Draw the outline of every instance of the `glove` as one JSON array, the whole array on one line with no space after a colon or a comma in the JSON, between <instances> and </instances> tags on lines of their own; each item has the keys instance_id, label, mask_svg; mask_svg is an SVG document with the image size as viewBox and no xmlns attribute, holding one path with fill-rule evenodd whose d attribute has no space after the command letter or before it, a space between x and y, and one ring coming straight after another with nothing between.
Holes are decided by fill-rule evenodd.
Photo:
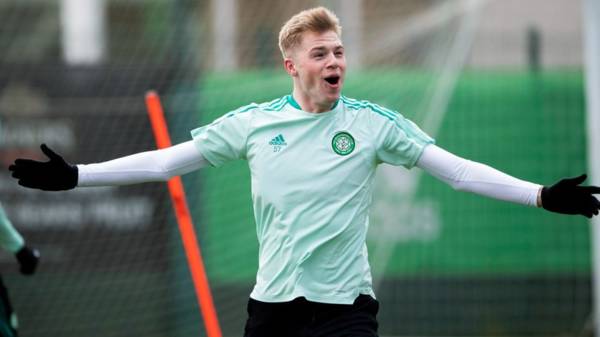
<instances>
[{"instance_id":1,"label":"glove","mask_svg":"<svg viewBox=\"0 0 600 337\"><path fill-rule=\"evenodd\" d=\"M68 164L64 159L49 148L43 143L41 147L42 152L50 159L46 162L42 162L29 159L16 159L14 163L8 167L12 173L12 177L16 178L21 186L49 191L67 190L72 189L77 185L78 179L78 171L77 166Z\"/></svg>"},{"instance_id":2,"label":"glove","mask_svg":"<svg viewBox=\"0 0 600 337\"><path fill-rule=\"evenodd\" d=\"M18 262L20 266L20 272L25 275L30 275L34 273L39 262L40 254L38 250L32 248L25 246L19 250L15 255Z\"/></svg>"},{"instance_id":3,"label":"glove","mask_svg":"<svg viewBox=\"0 0 600 337\"><path fill-rule=\"evenodd\" d=\"M585 173L580 176L573 178L567 178L563 179L551 186L546 186L542 188L541 195L542 207L548 211L565 214L579 214L590 218L595 215L598 215L600 207L600 202L592 195L600 193L600 187L594 186L579 186L587 177Z\"/></svg>"}]
</instances>

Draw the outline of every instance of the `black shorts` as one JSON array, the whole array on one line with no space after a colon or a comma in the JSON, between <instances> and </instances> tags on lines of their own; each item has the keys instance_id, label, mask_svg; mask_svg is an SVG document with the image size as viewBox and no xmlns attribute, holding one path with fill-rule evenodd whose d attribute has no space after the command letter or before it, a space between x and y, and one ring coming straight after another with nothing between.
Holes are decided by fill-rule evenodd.
<instances>
[{"instance_id":1,"label":"black shorts","mask_svg":"<svg viewBox=\"0 0 600 337\"><path fill-rule=\"evenodd\" d=\"M308 301L304 297L297 298L290 302L274 303L267 303L249 299L247 308L249 317L246 323L244 337L377 337L378 324L376 318L379 307L378 301L368 295L360 295L353 304L349 305L317 303Z\"/></svg>"}]
</instances>

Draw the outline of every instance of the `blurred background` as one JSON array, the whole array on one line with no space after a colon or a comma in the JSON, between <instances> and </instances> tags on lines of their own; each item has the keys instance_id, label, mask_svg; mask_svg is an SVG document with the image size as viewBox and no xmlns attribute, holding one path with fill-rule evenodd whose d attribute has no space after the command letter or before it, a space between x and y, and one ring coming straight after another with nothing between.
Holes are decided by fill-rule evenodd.
<instances>
[{"instance_id":1,"label":"blurred background","mask_svg":"<svg viewBox=\"0 0 600 337\"><path fill-rule=\"evenodd\" d=\"M147 90L154 89L161 95L174 144L190 139L190 130L246 103L267 101L291 93L291 81L283 70L276 39L281 25L297 11L322 4L334 10L341 20L349 67L344 95L369 100L404 114L437 139L438 145L464 157L491 165L519 178L545 184L586 171L586 119L582 3L574 0L342 0L320 1L298 0L0 0L0 200L18 230L43 254L39 271L33 278L19 275L13 255L0 253L0 269L19 316L21 337L46 336L206 336L165 183L155 183L48 193L19 187L5 170L16 157L42 158L39 146L43 141L73 163L91 163L156 148L143 100ZM567 217L458 192L419 171L382 165L379 170L368 243L378 301L381 336L586 336L592 334L592 259L589 223L582 217ZM245 162L233 162L220 169L208 168L186 175L183 179L224 336L242 336L247 298L254 284L257 265L257 242L250 195L249 172Z\"/></svg>"}]
</instances>

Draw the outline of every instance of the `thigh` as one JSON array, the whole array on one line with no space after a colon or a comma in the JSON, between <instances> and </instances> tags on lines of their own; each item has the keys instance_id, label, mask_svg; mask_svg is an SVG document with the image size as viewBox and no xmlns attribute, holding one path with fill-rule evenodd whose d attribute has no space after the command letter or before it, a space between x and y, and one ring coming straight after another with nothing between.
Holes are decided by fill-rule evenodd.
<instances>
[{"instance_id":1,"label":"thigh","mask_svg":"<svg viewBox=\"0 0 600 337\"><path fill-rule=\"evenodd\" d=\"M315 320L312 326L312 336L317 337L377 337L378 323L376 318L379 308L379 304L377 300L367 295L360 295L352 305L321 305L317 312Z\"/></svg>"},{"instance_id":2,"label":"thigh","mask_svg":"<svg viewBox=\"0 0 600 337\"><path fill-rule=\"evenodd\" d=\"M248 318L245 326L244 337L305 337L308 325L311 317L307 303L304 299L297 299L291 302L279 303L267 303L249 299L247 308L248 314Z\"/></svg>"}]
</instances>

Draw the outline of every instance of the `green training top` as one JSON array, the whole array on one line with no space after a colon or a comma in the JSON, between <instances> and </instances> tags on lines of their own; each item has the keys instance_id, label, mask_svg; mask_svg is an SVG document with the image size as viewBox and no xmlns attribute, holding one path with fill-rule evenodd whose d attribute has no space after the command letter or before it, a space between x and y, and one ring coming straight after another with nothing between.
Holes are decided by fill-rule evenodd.
<instances>
[{"instance_id":1,"label":"green training top","mask_svg":"<svg viewBox=\"0 0 600 337\"><path fill-rule=\"evenodd\" d=\"M252 197L259 245L259 267L255 286L250 296L254 299L265 302L284 302L302 296L311 301L326 303L351 304L360 293L374 296L367 253L366 240L375 171L378 164L385 163L411 168L416 162L427 144L434 143L432 139L402 115L369 102L340 97L331 111L320 113L304 112L290 94L267 103L248 105L228 113L208 125L195 129L191 132L197 149L215 167L235 159L247 159L251 174Z\"/></svg>"},{"instance_id":2,"label":"green training top","mask_svg":"<svg viewBox=\"0 0 600 337\"><path fill-rule=\"evenodd\" d=\"M16 253L24 244L24 240L20 234L16 230L13 226L11 222L6 215L4 209L0 203L0 247L13 253Z\"/></svg>"}]
</instances>

